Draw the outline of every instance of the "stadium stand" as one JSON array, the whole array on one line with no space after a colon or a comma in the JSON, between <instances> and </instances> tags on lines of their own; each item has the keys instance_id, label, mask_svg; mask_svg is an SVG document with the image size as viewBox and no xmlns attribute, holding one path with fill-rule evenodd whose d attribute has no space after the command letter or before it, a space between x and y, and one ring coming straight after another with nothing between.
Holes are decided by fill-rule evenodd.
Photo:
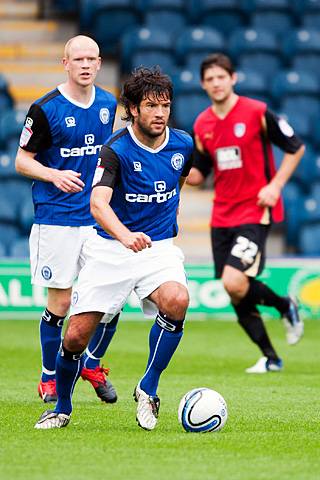
<instances>
[{"instance_id":1,"label":"stadium stand","mask_svg":"<svg viewBox=\"0 0 320 480\"><path fill-rule=\"evenodd\" d=\"M7 214L8 235L0 239L0 255L13 253L13 247L8 239L27 237L32 218L30 183L16 176L14 165L15 152L26 105L46 91L48 81L62 72L48 62L52 58L56 64L57 51L61 51L60 39L70 35L70 25L64 30L63 23L66 17L72 19L75 32L90 34L100 43L103 53L119 64L120 74L125 76L134 66L159 64L174 79L175 99L172 118L174 126L191 131L195 116L210 103L200 86L198 67L204 56L214 51L223 51L231 56L238 70L237 93L266 101L271 108L288 120L307 144L306 154L284 192L287 215L284 225L287 245L290 249L308 255L312 252L320 254L320 242L315 242L311 248L310 226L315 238L320 218L318 214L318 185L320 174L320 0L72 0L68 2L60 0L44 2L51 6L36 19L37 9L23 10L22 2L11 2L17 5L18 19L29 19L13 26L2 19L0 58L0 185L5 200L1 207L12 211ZM23 43L26 30L32 42ZM276 150L276 163L280 162L281 154ZM15 247L16 254L23 251L23 247ZM26 241L18 240L17 245L26 245ZM14 37L20 44L9 42ZM34 76L35 67L40 75ZM15 29L11 34L9 27Z\"/></svg>"},{"instance_id":2,"label":"stadium stand","mask_svg":"<svg viewBox=\"0 0 320 480\"><path fill-rule=\"evenodd\" d=\"M151 29L145 26L140 28L134 28L123 35L121 46L121 63L124 72L129 72L135 67L142 65L148 66L157 65L161 65L162 69L167 72L171 72L175 67L175 59L172 44L171 34L161 29L155 28Z\"/></svg>"}]
</instances>

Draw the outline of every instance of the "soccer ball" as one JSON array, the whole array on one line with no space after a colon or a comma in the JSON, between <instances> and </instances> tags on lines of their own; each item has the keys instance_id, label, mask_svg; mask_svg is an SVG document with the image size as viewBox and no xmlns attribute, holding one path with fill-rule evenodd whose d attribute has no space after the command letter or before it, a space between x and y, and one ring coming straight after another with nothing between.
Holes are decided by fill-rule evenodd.
<instances>
[{"instance_id":1,"label":"soccer ball","mask_svg":"<svg viewBox=\"0 0 320 480\"><path fill-rule=\"evenodd\" d=\"M186 432L208 432L221 430L227 421L227 405L223 397L217 392L211 389L203 387L204 388L195 388L184 395L180 402L178 410L178 419Z\"/></svg>"}]
</instances>

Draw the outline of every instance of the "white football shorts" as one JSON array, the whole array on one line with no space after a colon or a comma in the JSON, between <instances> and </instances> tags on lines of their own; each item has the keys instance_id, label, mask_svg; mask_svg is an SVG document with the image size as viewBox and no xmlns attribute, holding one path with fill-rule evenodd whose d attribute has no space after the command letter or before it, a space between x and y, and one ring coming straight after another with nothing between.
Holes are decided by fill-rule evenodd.
<instances>
[{"instance_id":1,"label":"white football shorts","mask_svg":"<svg viewBox=\"0 0 320 480\"><path fill-rule=\"evenodd\" d=\"M180 248L174 245L172 239L154 241L151 248L147 248L137 253L123 246L119 241L106 239L96 234L96 237L89 240L84 247L86 262L79 275L78 282L73 292L70 315L88 312L104 312L106 321L111 318L121 310L132 291L136 293L141 303L142 308L146 316L154 316L158 311L156 305L146 298L163 283L170 281L175 281L187 287L187 281L183 263L185 258Z\"/></svg>"},{"instance_id":2,"label":"white football shorts","mask_svg":"<svg viewBox=\"0 0 320 480\"><path fill-rule=\"evenodd\" d=\"M83 248L86 241L90 238L97 236L96 230L91 226L79 226L81 227L33 224L29 239L32 284L52 288L66 289L72 286L79 273L84 263L84 257Z\"/></svg>"}]
</instances>

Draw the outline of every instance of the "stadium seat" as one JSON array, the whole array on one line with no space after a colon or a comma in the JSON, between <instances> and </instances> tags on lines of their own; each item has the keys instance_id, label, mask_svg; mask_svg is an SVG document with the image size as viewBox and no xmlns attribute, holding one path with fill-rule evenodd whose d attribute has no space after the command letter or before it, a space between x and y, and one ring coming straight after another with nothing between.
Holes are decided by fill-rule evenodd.
<instances>
[{"instance_id":1,"label":"stadium seat","mask_svg":"<svg viewBox=\"0 0 320 480\"><path fill-rule=\"evenodd\" d=\"M192 131L194 121L201 111L208 107L211 103L206 94L204 93L185 93L181 92L181 93L175 95L175 101L173 105L173 115L175 122L176 126L191 133Z\"/></svg>"},{"instance_id":2,"label":"stadium seat","mask_svg":"<svg viewBox=\"0 0 320 480\"><path fill-rule=\"evenodd\" d=\"M307 100L308 98L316 101L319 93L319 83L317 77L311 73L302 71L296 71L293 70L289 71L282 71L275 75L272 84L271 89L274 100L280 103L280 99L283 108L286 99L290 97L294 100L298 100L299 97L303 97ZM303 108L303 112L307 111L307 108ZM297 108L296 111L300 111Z\"/></svg>"},{"instance_id":3,"label":"stadium seat","mask_svg":"<svg viewBox=\"0 0 320 480\"><path fill-rule=\"evenodd\" d=\"M17 215L17 205L13 202L11 201L10 196L8 197L4 194L3 193L0 197L0 222L3 223L8 223L15 224Z\"/></svg>"},{"instance_id":4,"label":"stadium seat","mask_svg":"<svg viewBox=\"0 0 320 480\"><path fill-rule=\"evenodd\" d=\"M320 0L300 0L300 3L296 0L296 4L301 4L296 6L297 11L298 10L302 26L307 29L311 28L312 29L319 29L320 23Z\"/></svg>"},{"instance_id":5,"label":"stadium seat","mask_svg":"<svg viewBox=\"0 0 320 480\"><path fill-rule=\"evenodd\" d=\"M248 96L254 98L264 101L270 106L271 100L268 94L268 83L263 75L259 71L251 70L237 70L237 74L238 78L235 88L236 93L240 95Z\"/></svg>"},{"instance_id":6,"label":"stadium seat","mask_svg":"<svg viewBox=\"0 0 320 480\"><path fill-rule=\"evenodd\" d=\"M320 113L319 115L315 117L313 122L312 123L312 142L315 148L319 150L320 148Z\"/></svg>"},{"instance_id":7,"label":"stadium seat","mask_svg":"<svg viewBox=\"0 0 320 480\"><path fill-rule=\"evenodd\" d=\"M289 33L283 45L282 50L284 58L287 64L291 66L292 69L301 70L314 73L320 78L320 33L315 30L298 29Z\"/></svg>"},{"instance_id":8,"label":"stadium seat","mask_svg":"<svg viewBox=\"0 0 320 480\"><path fill-rule=\"evenodd\" d=\"M33 223L34 217L34 208L32 200L30 195L30 199L26 199L24 203L20 205L20 207L18 211L18 216L19 222L21 229L25 234L29 234L31 228Z\"/></svg>"},{"instance_id":9,"label":"stadium seat","mask_svg":"<svg viewBox=\"0 0 320 480\"><path fill-rule=\"evenodd\" d=\"M307 146L306 151L293 174L292 179L297 181L305 193L309 193L313 182L320 178L320 166L317 166L317 157L316 153L311 146Z\"/></svg>"},{"instance_id":10,"label":"stadium seat","mask_svg":"<svg viewBox=\"0 0 320 480\"><path fill-rule=\"evenodd\" d=\"M28 237L22 237L13 241L9 251L10 257L15 258L28 258L29 256L29 241Z\"/></svg>"},{"instance_id":11,"label":"stadium seat","mask_svg":"<svg viewBox=\"0 0 320 480\"><path fill-rule=\"evenodd\" d=\"M315 224L307 224L302 227L299 233L299 244L300 254L308 256L313 256L313 255L318 257L320 253L320 222Z\"/></svg>"},{"instance_id":12,"label":"stadium seat","mask_svg":"<svg viewBox=\"0 0 320 480\"><path fill-rule=\"evenodd\" d=\"M301 188L295 181L291 180L285 185L282 194L283 198L285 207L285 231L286 241L287 245L294 248L298 248L299 238L299 231L304 212L303 201L305 197Z\"/></svg>"},{"instance_id":13,"label":"stadium seat","mask_svg":"<svg viewBox=\"0 0 320 480\"><path fill-rule=\"evenodd\" d=\"M160 29L151 29L144 27L131 30L124 35L121 42L121 58L122 70L125 72L130 72L133 67L142 65L149 66L159 64L164 72L169 72L175 68L175 59L172 48L172 41L170 33Z\"/></svg>"},{"instance_id":14,"label":"stadium seat","mask_svg":"<svg viewBox=\"0 0 320 480\"><path fill-rule=\"evenodd\" d=\"M178 32L184 28L187 22L186 7L184 0L143 0L144 13L144 24L146 27L151 29L156 28L161 28L167 31L174 32Z\"/></svg>"},{"instance_id":15,"label":"stadium seat","mask_svg":"<svg viewBox=\"0 0 320 480\"><path fill-rule=\"evenodd\" d=\"M15 168L15 160L13 156L11 155L6 151L0 151L0 181L2 181L5 179L17 177L17 174Z\"/></svg>"},{"instance_id":16,"label":"stadium seat","mask_svg":"<svg viewBox=\"0 0 320 480\"><path fill-rule=\"evenodd\" d=\"M0 258L2 258L6 256L6 248L4 244L0 241Z\"/></svg>"},{"instance_id":17,"label":"stadium seat","mask_svg":"<svg viewBox=\"0 0 320 480\"><path fill-rule=\"evenodd\" d=\"M172 77L174 86L175 96L175 100L173 104L173 118L176 126L189 132L191 132L195 118L198 114L210 104L210 101L200 85L199 71L198 69L193 71L187 70L182 70L178 72Z\"/></svg>"},{"instance_id":18,"label":"stadium seat","mask_svg":"<svg viewBox=\"0 0 320 480\"><path fill-rule=\"evenodd\" d=\"M26 113L24 110L19 110L9 109L4 112L0 117L0 145L7 147L10 140L14 138L16 143L16 150L18 145L18 140L20 136L23 125L25 119Z\"/></svg>"},{"instance_id":19,"label":"stadium seat","mask_svg":"<svg viewBox=\"0 0 320 480\"><path fill-rule=\"evenodd\" d=\"M7 255L9 254L9 250L11 245L12 245L13 241L20 237L20 232L17 226L5 223L0 223L0 236L1 242L5 249Z\"/></svg>"},{"instance_id":20,"label":"stadium seat","mask_svg":"<svg viewBox=\"0 0 320 480\"><path fill-rule=\"evenodd\" d=\"M20 209L22 205L29 201L32 196L31 183L27 180L22 177L17 176L16 179L7 179L4 184L1 181L1 190L2 196L9 200L12 205L17 209Z\"/></svg>"},{"instance_id":21,"label":"stadium seat","mask_svg":"<svg viewBox=\"0 0 320 480\"><path fill-rule=\"evenodd\" d=\"M118 32L124 32L131 28L139 26L141 20L136 3L131 0L100 0L98 7L95 10L92 16L92 23L88 26L91 32L100 46L102 52L106 54L112 54L114 55L119 43L121 36Z\"/></svg>"},{"instance_id":22,"label":"stadium seat","mask_svg":"<svg viewBox=\"0 0 320 480\"><path fill-rule=\"evenodd\" d=\"M235 29L245 25L246 21L246 14L241 4L238 0L189 0L189 15L191 23L205 26L203 25L209 26L219 31L224 35L229 36L231 32Z\"/></svg>"},{"instance_id":23,"label":"stadium seat","mask_svg":"<svg viewBox=\"0 0 320 480\"><path fill-rule=\"evenodd\" d=\"M313 121L320 113L320 99L316 96L308 95L291 95L293 96L288 96L282 99L279 107L279 111L286 111L291 118L298 112L307 116Z\"/></svg>"},{"instance_id":24,"label":"stadium seat","mask_svg":"<svg viewBox=\"0 0 320 480\"><path fill-rule=\"evenodd\" d=\"M190 27L185 29L178 37L176 42L175 53L178 64L185 65L189 69L197 68L198 69L201 62L207 55L217 51L225 51L225 44L222 35L217 31L209 27L204 27Z\"/></svg>"},{"instance_id":25,"label":"stadium seat","mask_svg":"<svg viewBox=\"0 0 320 480\"><path fill-rule=\"evenodd\" d=\"M295 28L295 23L294 18L285 13L286 12L270 11L258 12L254 12L251 17L251 27L256 28L263 28L272 32L280 37L284 37L290 29Z\"/></svg>"},{"instance_id":26,"label":"stadium seat","mask_svg":"<svg viewBox=\"0 0 320 480\"><path fill-rule=\"evenodd\" d=\"M251 29L241 29L237 30L231 35L228 50L231 57L241 70L257 70L267 78L271 78L282 66L282 61L279 55L279 43L275 34L265 30L263 28L255 29L249 28Z\"/></svg>"}]
</instances>

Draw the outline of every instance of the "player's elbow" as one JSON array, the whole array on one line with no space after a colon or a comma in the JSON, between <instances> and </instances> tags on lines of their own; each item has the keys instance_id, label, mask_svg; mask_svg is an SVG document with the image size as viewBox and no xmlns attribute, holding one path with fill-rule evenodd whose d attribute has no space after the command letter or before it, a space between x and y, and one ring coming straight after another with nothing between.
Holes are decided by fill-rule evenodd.
<instances>
[{"instance_id":1,"label":"player's elbow","mask_svg":"<svg viewBox=\"0 0 320 480\"><path fill-rule=\"evenodd\" d=\"M197 169L193 167L194 168L191 168L190 172L186 180L186 182L188 185L195 186L201 185L204 181L204 177L201 172Z\"/></svg>"}]
</instances>

